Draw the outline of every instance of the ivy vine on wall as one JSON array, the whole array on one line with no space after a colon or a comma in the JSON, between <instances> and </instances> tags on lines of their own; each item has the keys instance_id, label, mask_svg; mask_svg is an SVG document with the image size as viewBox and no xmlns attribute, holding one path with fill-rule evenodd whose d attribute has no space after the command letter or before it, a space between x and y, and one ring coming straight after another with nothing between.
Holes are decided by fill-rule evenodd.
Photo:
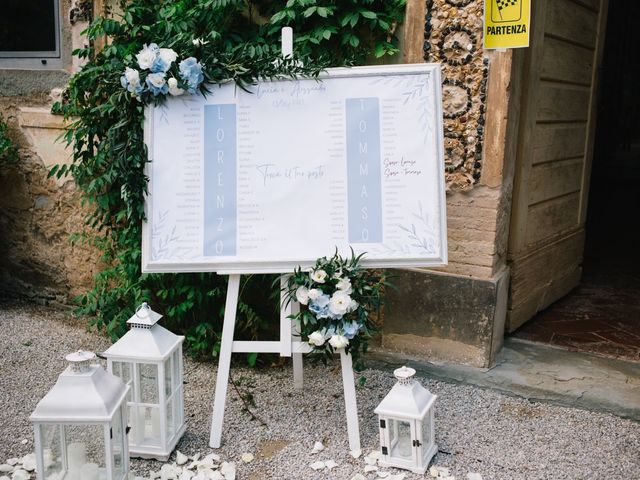
<instances>
[{"instance_id":1,"label":"ivy vine on wall","mask_svg":"<svg viewBox=\"0 0 640 480\"><path fill-rule=\"evenodd\" d=\"M325 67L363 64L398 52L395 30L404 17L404 0L166 0L130 0L121 2L119 12L96 19L86 31L91 46L73 52L88 63L71 78L62 103L54 105L54 111L62 113L70 123L64 138L73 146L73 163L54 167L50 173L58 176L71 175L82 192L89 212L85 221L90 228L80 237L99 246L103 253L104 267L96 277L94 287L79 299L78 313L90 315L94 324L105 329L114 338L124 333L126 321L143 300L166 315L168 327L187 335L187 347L193 354L207 356L218 353L227 278L208 273L171 274L142 274L141 269L141 224L144 218L144 195L148 186L144 171L147 155L143 139L144 104L122 87L120 80L126 67L135 64L135 56L146 43L175 50L180 58L195 57L202 62L205 81L200 88L204 94L218 83L234 81L241 87L255 82L258 77L272 79L284 76L315 76ZM254 338L269 331L277 331L278 293L268 275L244 278L236 336ZM280 57L280 29L290 25L294 30L294 60L276 62ZM92 45L106 36L109 40L101 51L96 51ZM161 102L163 97L155 97L149 101Z\"/></svg>"}]
</instances>

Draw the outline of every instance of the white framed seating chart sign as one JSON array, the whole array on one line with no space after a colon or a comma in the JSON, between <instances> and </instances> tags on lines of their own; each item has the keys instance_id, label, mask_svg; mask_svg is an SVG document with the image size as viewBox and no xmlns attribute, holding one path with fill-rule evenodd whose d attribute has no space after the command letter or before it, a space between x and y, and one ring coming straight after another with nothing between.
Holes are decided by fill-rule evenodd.
<instances>
[{"instance_id":1,"label":"white framed seating chart sign","mask_svg":"<svg viewBox=\"0 0 640 480\"><path fill-rule=\"evenodd\" d=\"M211 94L170 97L164 105L147 107L144 132L150 159L147 168L149 191L146 202L147 222L143 225L142 258L144 272L184 272L215 271L221 273L291 272L296 265L311 266L318 257L333 254L336 249L343 255L366 252L362 264L371 267L437 266L447 263L443 138L440 67L433 64L412 64L329 69L317 79L294 79L260 82L247 92L233 84L211 87Z\"/></svg>"}]
</instances>

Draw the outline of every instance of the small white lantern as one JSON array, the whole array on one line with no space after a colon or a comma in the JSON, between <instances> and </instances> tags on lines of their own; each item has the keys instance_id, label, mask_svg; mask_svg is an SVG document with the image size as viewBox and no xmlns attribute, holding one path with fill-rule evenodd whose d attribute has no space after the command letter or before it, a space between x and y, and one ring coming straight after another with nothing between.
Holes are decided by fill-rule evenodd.
<instances>
[{"instance_id":1,"label":"small white lantern","mask_svg":"<svg viewBox=\"0 0 640 480\"><path fill-rule=\"evenodd\" d=\"M151 310L147 303L143 303L127 323L131 326L130 330L104 353L109 371L132 387L128 400L131 431L129 437L129 449L131 456L167 460L185 430L183 407L183 373L182 344L185 337L176 335L156 323L163 316Z\"/></svg>"},{"instance_id":2,"label":"small white lantern","mask_svg":"<svg viewBox=\"0 0 640 480\"><path fill-rule=\"evenodd\" d=\"M431 393L412 377L417 373L411 368L403 367L395 370L394 374L398 381L374 411L379 417L379 427L382 456L379 461L379 465L402 468L417 473L424 473L437 450L435 442L434 411L434 405L437 397Z\"/></svg>"},{"instance_id":3,"label":"small white lantern","mask_svg":"<svg viewBox=\"0 0 640 480\"><path fill-rule=\"evenodd\" d=\"M29 420L34 424L37 480L121 480L128 478L129 462L125 403L129 388L118 378L108 373L99 365L91 364L96 355L90 352L79 351L65 357L71 363L59 377L55 385L37 405Z\"/></svg>"}]
</instances>

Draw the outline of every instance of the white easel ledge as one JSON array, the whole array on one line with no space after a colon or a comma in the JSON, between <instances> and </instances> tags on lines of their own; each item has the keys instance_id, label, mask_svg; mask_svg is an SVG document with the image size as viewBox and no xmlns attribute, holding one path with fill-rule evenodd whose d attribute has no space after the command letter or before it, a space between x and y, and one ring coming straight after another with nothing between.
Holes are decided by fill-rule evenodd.
<instances>
[{"instance_id":1,"label":"white easel ledge","mask_svg":"<svg viewBox=\"0 0 640 480\"><path fill-rule=\"evenodd\" d=\"M232 353L278 353L284 357L292 357L294 388L303 389L303 365L302 354L311 352L312 348L308 343L299 341L289 316L298 312L300 307L297 302L285 299L285 289L288 278L287 274L281 277L281 288L280 341L234 341L234 335L241 274L234 273L229 275L224 318L214 399L210 441L210 448L217 448L221 447L222 430ZM359 425L352 360L351 355L340 349L341 365L349 446L352 451L360 449ZM293 30L285 26L282 30L282 54L285 58L293 54Z\"/></svg>"}]
</instances>

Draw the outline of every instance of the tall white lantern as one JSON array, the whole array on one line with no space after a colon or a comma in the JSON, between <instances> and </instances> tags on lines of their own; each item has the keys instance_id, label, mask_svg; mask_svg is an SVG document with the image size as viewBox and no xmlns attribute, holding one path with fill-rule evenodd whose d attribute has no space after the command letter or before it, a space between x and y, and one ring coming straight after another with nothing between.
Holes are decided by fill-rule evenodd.
<instances>
[{"instance_id":1,"label":"tall white lantern","mask_svg":"<svg viewBox=\"0 0 640 480\"><path fill-rule=\"evenodd\" d=\"M185 337L176 335L156 323L162 316L151 309L147 303L143 303L129 320L130 330L104 353L109 371L120 378L132 388L128 399L130 427L129 448L131 456L167 460L185 430L183 407L183 370L182 345Z\"/></svg>"},{"instance_id":2,"label":"tall white lantern","mask_svg":"<svg viewBox=\"0 0 640 480\"><path fill-rule=\"evenodd\" d=\"M79 351L65 357L70 364L59 377L55 385L37 405L29 419L34 425L37 480L123 480L129 476L129 460L126 421L126 399L129 389L120 379L106 372L101 366L93 364L95 353Z\"/></svg>"},{"instance_id":3,"label":"tall white lantern","mask_svg":"<svg viewBox=\"0 0 640 480\"><path fill-rule=\"evenodd\" d=\"M406 469L416 473L424 473L427 469L430 461L437 451L437 446L435 442L434 407L436 396L431 393L413 378L416 372L413 368L403 367L395 370L394 374L398 381L374 411L379 417L379 426L381 449L382 456L379 461L380 465Z\"/></svg>"}]
</instances>

